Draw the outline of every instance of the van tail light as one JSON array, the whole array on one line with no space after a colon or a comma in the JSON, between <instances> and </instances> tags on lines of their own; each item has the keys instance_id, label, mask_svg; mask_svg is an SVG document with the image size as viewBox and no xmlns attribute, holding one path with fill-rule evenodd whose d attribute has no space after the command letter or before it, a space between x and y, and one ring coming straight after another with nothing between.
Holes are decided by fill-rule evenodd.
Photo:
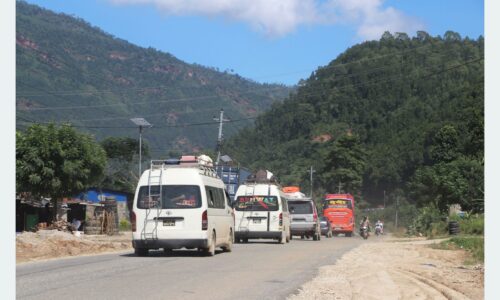
<instances>
[{"instance_id":1,"label":"van tail light","mask_svg":"<svg viewBox=\"0 0 500 300\"><path fill-rule=\"evenodd\" d=\"M208 223L207 210L205 210L202 214L202 230L207 230L208 228Z\"/></svg>"},{"instance_id":2,"label":"van tail light","mask_svg":"<svg viewBox=\"0 0 500 300\"><path fill-rule=\"evenodd\" d=\"M281 212L279 215L279 226L282 226L283 224L283 215Z\"/></svg>"},{"instance_id":3,"label":"van tail light","mask_svg":"<svg viewBox=\"0 0 500 300\"><path fill-rule=\"evenodd\" d=\"M315 211L314 210L313 217L313 221L316 222L318 218L317 212Z\"/></svg>"},{"instance_id":4,"label":"van tail light","mask_svg":"<svg viewBox=\"0 0 500 300\"><path fill-rule=\"evenodd\" d=\"M136 216L135 212L132 211L130 216L131 226L132 232L136 232Z\"/></svg>"}]
</instances>

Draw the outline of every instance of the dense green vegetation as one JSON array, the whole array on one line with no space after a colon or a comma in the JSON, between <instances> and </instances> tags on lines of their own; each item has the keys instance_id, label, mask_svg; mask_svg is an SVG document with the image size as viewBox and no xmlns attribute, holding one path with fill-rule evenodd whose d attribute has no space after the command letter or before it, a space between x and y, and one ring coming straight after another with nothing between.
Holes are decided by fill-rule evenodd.
<instances>
[{"instance_id":1,"label":"dense green vegetation","mask_svg":"<svg viewBox=\"0 0 500 300\"><path fill-rule=\"evenodd\" d=\"M274 103L270 110L257 119L255 126L244 129L227 143L226 152L250 168L266 168L272 171L286 184L300 184L304 191L309 191L309 169L312 165L316 171L314 184L315 195L319 196L325 192L350 192L356 196L361 208L381 205L385 200L387 205L394 205L396 200L411 205L434 207L443 212L450 203L460 203L463 209L479 211L483 210L484 124L484 94L483 90L484 72L484 39L463 38L457 33L449 31L442 36L433 37L421 31L413 39L402 33L392 34L386 32L379 41L370 41L351 47L326 66L318 68L308 79L301 82L299 89L282 103Z\"/></svg>"},{"instance_id":2,"label":"dense green vegetation","mask_svg":"<svg viewBox=\"0 0 500 300\"><path fill-rule=\"evenodd\" d=\"M65 197L79 193L99 182L103 177L107 161L106 154L100 145L96 143L92 136L78 132L68 125L58 126L51 124L46 126L42 125L32 125L24 132L16 132L16 193L29 193L36 197L50 197L55 203Z\"/></svg>"},{"instance_id":3,"label":"dense green vegetation","mask_svg":"<svg viewBox=\"0 0 500 300\"><path fill-rule=\"evenodd\" d=\"M110 35L82 20L65 14L58 14L24 2L17 2L16 13L16 54L17 128L22 130L34 122L66 122L74 124L80 130L92 133L99 140L109 136L138 137L138 131L129 119L135 117L145 117L155 127L144 130L144 137L149 143L152 157L164 157L168 150L191 152L204 148L215 148L217 136L217 125L212 119L222 107L229 118L240 121L227 124L224 129L225 136L229 137L241 127L252 123L254 118L274 102L282 100L289 92L290 88L273 84L260 84L243 78L230 70L223 71L194 64L188 64L167 53L151 48L142 48ZM195 126L182 126L185 124L199 124Z\"/></svg>"},{"instance_id":4,"label":"dense green vegetation","mask_svg":"<svg viewBox=\"0 0 500 300\"><path fill-rule=\"evenodd\" d=\"M106 167L104 179L98 184L102 188L107 188L132 193L134 193L139 176L138 169L138 157L139 141L133 138L121 137L110 137L101 141L100 144L106 153L108 159L108 163ZM148 145L143 143L142 146L142 154L143 158L148 158L150 154ZM143 171L149 166L145 166L141 169ZM148 160L143 159L143 162Z\"/></svg>"}]
</instances>

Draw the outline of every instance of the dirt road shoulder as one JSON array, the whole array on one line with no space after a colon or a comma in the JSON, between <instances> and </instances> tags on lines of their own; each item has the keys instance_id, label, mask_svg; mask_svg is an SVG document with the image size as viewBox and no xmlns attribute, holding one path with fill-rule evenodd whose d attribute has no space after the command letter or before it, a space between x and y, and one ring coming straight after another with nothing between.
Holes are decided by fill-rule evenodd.
<instances>
[{"instance_id":1,"label":"dirt road shoulder","mask_svg":"<svg viewBox=\"0 0 500 300\"><path fill-rule=\"evenodd\" d=\"M110 236L104 235L84 235L77 237L68 232L53 230L41 230L35 233L31 232L24 232L16 236L16 263L21 263L67 257L105 253L109 252L127 250L132 248L131 240L132 238L130 232L121 233L117 235Z\"/></svg>"},{"instance_id":2,"label":"dirt road shoulder","mask_svg":"<svg viewBox=\"0 0 500 300\"><path fill-rule=\"evenodd\" d=\"M334 265L321 267L317 277L302 286L296 295L292 295L288 299L296 300L303 299L484 299L484 267L463 264L469 254L464 251L433 249L428 245L441 241L437 240L407 239L403 240L384 238L384 240L376 242L368 240L367 243L347 253Z\"/></svg>"}]
</instances>

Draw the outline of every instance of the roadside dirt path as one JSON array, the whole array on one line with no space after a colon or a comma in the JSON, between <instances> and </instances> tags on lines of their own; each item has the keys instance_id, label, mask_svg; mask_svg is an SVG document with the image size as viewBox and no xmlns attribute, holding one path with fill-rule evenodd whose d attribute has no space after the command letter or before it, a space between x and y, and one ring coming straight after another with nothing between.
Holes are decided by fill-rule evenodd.
<instances>
[{"instance_id":1,"label":"roadside dirt path","mask_svg":"<svg viewBox=\"0 0 500 300\"><path fill-rule=\"evenodd\" d=\"M428 246L432 243L440 242L439 240L405 239L393 239L384 237L383 241L376 242L368 240L367 243L347 253L334 265L321 267L317 277L302 286L297 295L290 296L288 300L317 299L484 299L484 266L472 266L462 264L469 254L464 251L433 249Z\"/></svg>"},{"instance_id":2,"label":"roadside dirt path","mask_svg":"<svg viewBox=\"0 0 500 300\"><path fill-rule=\"evenodd\" d=\"M71 256L86 255L115 251L132 249L131 238L131 232L111 236L103 235L84 235L77 237L68 232L53 230L41 230L35 233L31 232L24 232L16 236L16 263L44 260Z\"/></svg>"}]
</instances>

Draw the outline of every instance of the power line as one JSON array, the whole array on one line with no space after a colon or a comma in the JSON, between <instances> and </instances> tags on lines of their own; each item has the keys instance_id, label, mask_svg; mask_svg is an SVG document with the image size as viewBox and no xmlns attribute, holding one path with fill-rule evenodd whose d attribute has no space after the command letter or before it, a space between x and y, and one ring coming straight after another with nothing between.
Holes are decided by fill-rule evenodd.
<instances>
[{"instance_id":1,"label":"power line","mask_svg":"<svg viewBox=\"0 0 500 300\"><path fill-rule=\"evenodd\" d=\"M37 124L42 124L46 125L51 124L62 125L66 125L77 128L105 129L122 129L137 128L133 126L90 126L76 125L60 122L61 123L51 122L40 122L32 121L24 119L25 122ZM220 123L211 121L213 122L193 123L179 124L175 125L155 126L149 128L149 130L169 128L182 128L196 126L218 125ZM223 123L232 123L246 121L255 119L258 117L249 117L251 118L246 118L233 120L223 121ZM22 119L20 116L16 118Z\"/></svg>"},{"instance_id":2,"label":"power line","mask_svg":"<svg viewBox=\"0 0 500 300\"><path fill-rule=\"evenodd\" d=\"M361 85L365 85L384 82L387 82L399 77L400 78L407 76L399 74L385 79L380 79L372 81L357 83L359 84L349 84L339 87L335 86L327 90L334 90L338 91L344 88L349 88L356 87ZM429 77L437 75L463 66L483 60L483 57L471 60L437 71L426 74L417 78L420 80ZM175 125L159 126L152 128L165 128L186 127L195 126L212 125L217 123L210 122L208 123L186 124ZM132 128L127 126L82 126L74 125L74 127L87 128ZM327 92L323 90L318 92L312 93L298 93L296 97L301 97L320 94ZM257 118L253 117L251 118L247 118L246 120ZM237 120L231 121L233 122Z\"/></svg>"},{"instance_id":3,"label":"power line","mask_svg":"<svg viewBox=\"0 0 500 300\"><path fill-rule=\"evenodd\" d=\"M213 112L217 111L212 108L211 109L199 110L194 111L190 112L182 112L170 111L162 113L152 114L140 114L141 117L150 117L161 116L165 116L170 113L177 115L185 115L196 114L204 112ZM81 122L108 121L113 120L130 119L130 116L124 116L122 117L108 117L104 118L84 119L78 119L75 121ZM61 122L71 122L76 120L69 120L67 121L58 121Z\"/></svg>"},{"instance_id":4,"label":"power line","mask_svg":"<svg viewBox=\"0 0 500 300\"><path fill-rule=\"evenodd\" d=\"M203 95L205 96L190 97L186 97L155 101L142 102L122 103L91 105L68 106L50 107L31 108L28 110L24 110L26 111L53 110L77 109L98 108L118 106L144 105L151 104L167 103L202 100L213 98L219 98L223 99L227 96L219 95ZM360 74L367 73L377 70L392 67L392 65L388 65L390 66L379 67L357 73L345 74L339 75L342 76L328 82L331 84L347 78L356 76ZM55 94L51 92L42 90L46 93L50 94L59 98L66 100L59 95ZM255 89L244 92L240 92L240 94L246 93L250 93L255 92ZM41 90L35 87L29 85L25 83L21 83L36 89ZM413 51L419 47L406 51ZM337 89L340 87L332 87ZM425 47L424 45L419 48ZM385 56L390 56L388 55L382 55Z\"/></svg>"},{"instance_id":5,"label":"power line","mask_svg":"<svg viewBox=\"0 0 500 300\"><path fill-rule=\"evenodd\" d=\"M77 90L52 91L53 94L68 95L78 95L80 94L85 95L101 93L106 93L121 92L125 90L142 91L160 89L166 89L166 86L158 86L154 87L132 88L121 88L116 91L108 89L104 90L85 91ZM423 48L432 46L432 44L428 44L400 51L395 51L396 53L385 54L368 58L363 57L361 59L345 63L331 65L331 66L318 67L317 71L318 70L323 70L333 68L341 67L357 63L370 61L390 56L400 55L417 50ZM64 65L69 68L75 68L69 65L65 62L51 58L52 60ZM278 75L285 75L294 74L300 72L307 71L306 69L301 71L294 71L286 73L281 73ZM44 96L44 94L25 94L21 93L17 96ZM37 49L30 49L30 50L47 55L47 53ZM50 67L54 67L47 62L43 60L38 60L42 63ZM96 74L90 74L94 77L99 77L105 80L110 80L107 78L103 77ZM177 88L170 88L166 90L180 90ZM261 78L272 77L272 75ZM281 89L277 87L276 89Z\"/></svg>"}]
</instances>

